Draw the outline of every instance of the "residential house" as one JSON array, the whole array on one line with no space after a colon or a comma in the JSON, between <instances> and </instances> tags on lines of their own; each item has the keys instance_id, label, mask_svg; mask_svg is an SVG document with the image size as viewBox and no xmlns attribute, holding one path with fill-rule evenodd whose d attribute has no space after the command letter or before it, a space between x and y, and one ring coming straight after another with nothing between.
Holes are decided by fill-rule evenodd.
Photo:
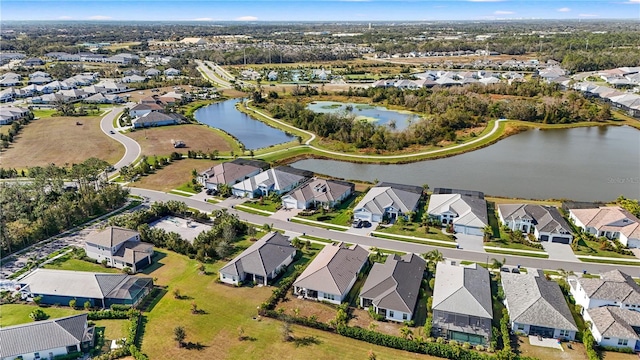
<instances>
[{"instance_id":1,"label":"residential house","mask_svg":"<svg viewBox=\"0 0 640 360\"><path fill-rule=\"evenodd\" d=\"M0 81L0 87L10 87L17 86L21 84L20 78L19 77L15 77L5 76Z\"/></svg>"},{"instance_id":2,"label":"residential house","mask_svg":"<svg viewBox=\"0 0 640 360\"><path fill-rule=\"evenodd\" d=\"M190 45L204 45L206 44L206 40L202 38L198 38L188 37L181 40L180 39L180 43Z\"/></svg>"},{"instance_id":3,"label":"residential house","mask_svg":"<svg viewBox=\"0 0 640 360\"><path fill-rule=\"evenodd\" d=\"M174 68L171 68L164 70L164 72L163 72L165 76L177 76L181 74L180 70Z\"/></svg>"},{"instance_id":4,"label":"residential house","mask_svg":"<svg viewBox=\"0 0 640 360\"><path fill-rule=\"evenodd\" d=\"M452 224L455 232L465 234L482 236L484 227L488 225L487 205L483 195L481 196L470 194L474 192L464 192L460 193L438 194L431 194L427 211L430 217L434 218L441 222L443 225Z\"/></svg>"},{"instance_id":5,"label":"residential house","mask_svg":"<svg viewBox=\"0 0 640 360\"><path fill-rule=\"evenodd\" d=\"M129 111L130 116L135 118L136 117L140 117L144 115L148 114L152 112L160 112L164 111L164 107L161 105L153 103L147 103L141 104L143 103L135 105L133 108L132 107Z\"/></svg>"},{"instance_id":6,"label":"residential house","mask_svg":"<svg viewBox=\"0 0 640 360\"><path fill-rule=\"evenodd\" d=\"M125 83L136 83L143 82L147 80L147 78L143 76L137 75L133 74L135 75L126 76L122 78L122 82Z\"/></svg>"},{"instance_id":7,"label":"residential house","mask_svg":"<svg viewBox=\"0 0 640 360\"><path fill-rule=\"evenodd\" d=\"M232 186L232 192L235 196L252 198L266 196L273 192L280 195L288 192L303 182L308 180L313 174L312 172L300 170L286 166L280 166L280 167L268 169Z\"/></svg>"},{"instance_id":8,"label":"residential house","mask_svg":"<svg viewBox=\"0 0 640 360\"><path fill-rule=\"evenodd\" d=\"M84 102L89 103L100 103L107 104L122 103L125 101L123 98L116 94L108 94L96 93L84 99Z\"/></svg>"},{"instance_id":9,"label":"residential house","mask_svg":"<svg viewBox=\"0 0 640 360\"><path fill-rule=\"evenodd\" d=\"M598 345L617 348L626 348L636 352L640 352L640 312L621 308L616 306L604 306L586 310L583 314L585 320L589 325L595 341Z\"/></svg>"},{"instance_id":10,"label":"residential house","mask_svg":"<svg viewBox=\"0 0 640 360\"><path fill-rule=\"evenodd\" d=\"M581 228L585 231L597 237L605 237L609 239L617 239L624 245L630 248L640 248L640 220L628 211L620 207L615 206L611 207L604 207L589 209L570 209L569 214L569 218L574 221L575 225Z\"/></svg>"},{"instance_id":11,"label":"residential house","mask_svg":"<svg viewBox=\"0 0 640 360\"><path fill-rule=\"evenodd\" d=\"M50 78L50 74L42 71L36 71L28 75L29 79L31 79L37 77L45 77Z\"/></svg>"},{"instance_id":12,"label":"residential house","mask_svg":"<svg viewBox=\"0 0 640 360\"><path fill-rule=\"evenodd\" d=\"M373 306L373 311L383 316L388 320L397 321L412 321L420 295L420 289L425 269L426 263L424 259L412 253L408 253L401 257L394 254L388 256L384 264L378 263L374 264L360 292L359 301L361 307L366 308Z\"/></svg>"},{"instance_id":13,"label":"residential house","mask_svg":"<svg viewBox=\"0 0 640 360\"><path fill-rule=\"evenodd\" d=\"M148 277L141 277L124 274L96 273L80 271L57 270L38 268L19 281L20 291L24 299L30 300L39 296L42 304L54 305L56 304L67 305L71 299L81 305L88 301L92 307L108 308L113 304L119 304L137 306L153 288L153 279Z\"/></svg>"},{"instance_id":14,"label":"residential house","mask_svg":"<svg viewBox=\"0 0 640 360\"><path fill-rule=\"evenodd\" d=\"M433 335L460 342L468 342L472 344L488 344L491 337L491 325L493 314L490 279L489 272L484 268L474 263L468 266L458 266L440 261L436 267L436 273L432 304L433 314L433 323L432 327Z\"/></svg>"},{"instance_id":15,"label":"residential house","mask_svg":"<svg viewBox=\"0 0 640 360\"><path fill-rule=\"evenodd\" d=\"M77 352L89 350L93 346L94 334L94 327L88 324L88 315L84 313L61 318L41 321L0 328L0 336L2 343L0 350L0 360L7 360L20 359L24 360L53 359L59 356L63 356Z\"/></svg>"},{"instance_id":16,"label":"residential house","mask_svg":"<svg viewBox=\"0 0 640 360\"><path fill-rule=\"evenodd\" d=\"M157 69L153 68L146 70L144 73L145 76L150 77L155 77L161 75L161 71Z\"/></svg>"},{"instance_id":17,"label":"residential house","mask_svg":"<svg viewBox=\"0 0 640 360\"><path fill-rule=\"evenodd\" d=\"M105 261L108 266L115 267L121 269L128 267L134 273L143 268L151 264L153 253L153 245L141 242L139 233L135 231L114 226L110 226L94 235L90 236L85 242L85 248L87 256L100 262Z\"/></svg>"},{"instance_id":18,"label":"residential house","mask_svg":"<svg viewBox=\"0 0 640 360\"><path fill-rule=\"evenodd\" d=\"M198 178L198 182L208 189L217 190L221 184L225 184L231 186L256 175L265 169L269 167L269 164L263 161L242 159L239 158L229 162L225 162L214 166L199 173Z\"/></svg>"},{"instance_id":19,"label":"residential house","mask_svg":"<svg viewBox=\"0 0 640 360\"><path fill-rule=\"evenodd\" d=\"M349 247L342 243L337 244L329 244L324 247L296 280L293 285L295 295L301 296L306 299L321 301L325 301L336 304L341 304L355 283L359 273L368 261L369 252L359 245L353 245Z\"/></svg>"},{"instance_id":20,"label":"residential house","mask_svg":"<svg viewBox=\"0 0 640 360\"><path fill-rule=\"evenodd\" d=\"M278 79L278 73L275 71L270 71L267 75L267 79L270 81L277 81Z\"/></svg>"},{"instance_id":21,"label":"residential house","mask_svg":"<svg viewBox=\"0 0 640 360\"><path fill-rule=\"evenodd\" d=\"M21 119L28 115L30 111L27 109L18 107L8 106L2 106L0 109L0 125L7 125L12 123L13 121Z\"/></svg>"},{"instance_id":22,"label":"residential house","mask_svg":"<svg viewBox=\"0 0 640 360\"><path fill-rule=\"evenodd\" d=\"M605 306L617 306L621 308L640 311L640 286L627 274L618 270L613 270L608 272L601 274L600 278L583 278L571 277L567 280L570 286L570 291L574 298L576 303L584 309L588 309Z\"/></svg>"},{"instance_id":23,"label":"residential house","mask_svg":"<svg viewBox=\"0 0 640 360\"><path fill-rule=\"evenodd\" d=\"M510 317L512 331L532 335L536 335L548 338L574 340L578 329L560 288L556 282L547 279L540 269L529 274L518 274L501 272L502 285L505 296L504 302Z\"/></svg>"},{"instance_id":24,"label":"residential house","mask_svg":"<svg viewBox=\"0 0 640 360\"><path fill-rule=\"evenodd\" d=\"M83 99L87 97L88 95L89 94L80 89L71 89L67 90L61 90L57 92L70 100L74 100Z\"/></svg>"},{"instance_id":25,"label":"residential house","mask_svg":"<svg viewBox=\"0 0 640 360\"><path fill-rule=\"evenodd\" d=\"M42 59L36 58L31 58L24 60L23 65L27 67L31 67L40 66L44 65L44 61Z\"/></svg>"},{"instance_id":26,"label":"residential house","mask_svg":"<svg viewBox=\"0 0 640 360\"><path fill-rule=\"evenodd\" d=\"M136 118L131 121L133 128L140 128L161 126L172 125L178 124L180 122L178 118L161 112L153 111L155 112L150 112Z\"/></svg>"},{"instance_id":27,"label":"residential house","mask_svg":"<svg viewBox=\"0 0 640 360\"><path fill-rule=\"evenodd\" d=\"M416 211L421 198L423 189L421 187L391 183L382 182L377 185L368 191L361 201L355 207L353 213L353 218L371 222L381 222L385 217L392 221L401 216L406 216L407 213Z\"/></svg>"},{"instance_id":28,"label":"residential house","mask_svg":"<svg viewBox=\"0 0 640 360\"><path fill-rule=\"evenodd\" d=\"M325 208L333 208L349 197L353 193L355 186L353 183L343 181L315 178L308 182L303 184L286 195L282 197L282 202L283 208L290 209L304 209L324 207Z\"/></svg>"},{"instance_id":29,"label":"residential house","mask_svg":"<svg viewBox=\"0 0 640 360\"><path fill-rule=\"evenodd\" d=\"M245 281L252 282L263 285L268 285L269 281L276 279L294 259L296 254L296 248L290 244L289 237L285 236L278 232L271 232L264 236L219 270L219 276L221 281L229 284L238 285Z\"/></svg>"},{"instance_id":30,"label":"residential house","mask_svg":"<svg viewBox=\"0 0 640 360\"><path fill-rule=\"evenodd\" d=\"M570 244L573 238L572 231L570 226L555 207L529 204L503 204L498 206L498 213L501 223L513 231L520 231L525 234L533 234L540 241L545 241L557 243Z\"/></svg>"},{"instance_id":31,"label":"residential house","mask_svg":"<svg viewBox=\"0 0 640 360\"><path fill-rule=\"evenodd\" d=\"M13 101L16 96L17 98L16 90L11 87L0 91L0 102L6 102Z\"/></svg>"}]
</instances>

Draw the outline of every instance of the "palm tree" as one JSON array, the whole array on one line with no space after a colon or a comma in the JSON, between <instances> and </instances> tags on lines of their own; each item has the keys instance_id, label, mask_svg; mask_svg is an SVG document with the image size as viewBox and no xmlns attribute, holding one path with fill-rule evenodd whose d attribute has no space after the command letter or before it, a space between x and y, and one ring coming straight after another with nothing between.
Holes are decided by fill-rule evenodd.
<instances>
[{"instance_id":1,"label":"palm tree","mask_svg":"<svg viewBox=\"0 0 640 360\"><path fill-rule=\"evenodd\" d=\"M184 339L186 338L186 334L185 330L182 326L178 326L174 328L174 340L177 342L178 346L178 347L182 347Z\"/></svg>"},{"instance_id":2,"label":"palm tree","mask_svg":"<svg viewBox=\"0 0 640 360\"><path fill-rule=\"evenodd\" d=\"M401 335L404 339L411 339L413 336L413 331L406 325L400 329Z\"/></svg>"},{"instance_id":3,"label":"palm tree","mask_svg":"<svg viewBox=\"0 0 640 360\"><path fill-rule=\"evenodd\" d=\"M427 261L427 267L430 273L434 273L436 268L437 263L443 261L444 257L442 253L439 250L435 249L423 255L423 256Z\"/></svg>"},{"instance_id":4,"label":"palm tree","mask_svg":"<svg viewBox=\"0 0 640 360\"><path fill-rule=\"evenodd\" d=\"M483 238L484 242L486 242L490 241L493 236L493 230L491 226L490 225L486 225L483 229Z\"/></svg>"},{"instance_id":5,"label":"palm tree","mask_svg":"<svg viewBox=\"0 0 640 360\"><path fill-rule=\"evenodd\" d=\"M495 258L490 259L492 260L491 268L494 269L498 269L498 270L503 267L502 266L506 264L506 260L504 257L501 262Z\"/></svg>"}]
</instances>

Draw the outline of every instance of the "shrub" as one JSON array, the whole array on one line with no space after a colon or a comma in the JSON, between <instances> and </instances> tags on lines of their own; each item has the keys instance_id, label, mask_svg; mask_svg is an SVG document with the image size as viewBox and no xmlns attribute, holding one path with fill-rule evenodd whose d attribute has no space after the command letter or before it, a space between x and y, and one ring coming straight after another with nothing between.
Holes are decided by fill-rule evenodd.
<instances>
[{"instance_id":1,"label":"shrub","mask_svg":"<svg viewBox=\"0 0 640 360\"><path fill-rule=\"evenodd\" d=\"M471 344L469 342L465 342L462 344L462 348L464 349L468 349L467 350L471 348Z\"/></svg>"},{"instance_id":2,"label":"shrub","mask_svg":"<svg viewBox=\"0 0 640 360\"><path fill-rule=\"evenodd\" d=\"M485 347L483 345L479 344L475 346L475 350L478 351L484 351L485 349Z\"/></svg>"},{"instance_id":3,"label":"shrub","mask_svg":"<svg viewBox=\"0 0 640 360\"><path fill-rule=\"evenodd\" d=\"M36 309L29 314L29 317L34 321L39 321L47 319L50 316L43 311L44 310L37 308L39 309Z\"/></svg>"},{"instance_id":4,"label":"shrub","mask_svg":"<svg viewBox=\"0 0 640 360\"><path fill-rule=\"evenodd\" d=\"M57 360L72 360L77 359L82 356L82 353L78 351L74 352L73 352L63 355L57 355L52 359Z\"/></svg>"},{"instance_id":5,"label":"shrub","mask_svg":"<svg viewBox=\"0 0 640 360\"><path fill-rule=\"evenodd\" d=\"M33 298L33 302L37 305L39 306L42 300L42 296L37 296Z\"/></svg>"},{"instance_id":6,"label":"shrub","mask_svg":"<svg viewBox=\"0 0 640 360\"><path fill-rule=\"evenodd\" d=\"M77 300L75 299L73 299L69 301L69 307L75 309L77 304Z\"/></svg>"}]
</instances>

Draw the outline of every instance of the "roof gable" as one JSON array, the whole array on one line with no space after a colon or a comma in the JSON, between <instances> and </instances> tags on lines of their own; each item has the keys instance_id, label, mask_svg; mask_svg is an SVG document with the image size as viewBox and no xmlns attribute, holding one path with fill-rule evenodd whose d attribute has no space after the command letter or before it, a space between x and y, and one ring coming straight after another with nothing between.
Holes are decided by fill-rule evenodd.
<instances>
[{"instance_id":1,"label":"roof gable","mask_svg":"<svg viewBox=\"0 0 640 360\"><path fill-rule=\"evenodd\" d=\"M493 314L489 275L487 270L475 264L469 267L457 266L439 262L436 268L436 279L434 288L433 303L433 309L437 310L468 315L486 318L492 318Z\"/></svg>"},{"instance_id":2,"label":"roof gable","mask_svg":"<svg viewBox=\"0 0 640 360\"><path fill-rule=\"evenodd\" d=\"M273 232L264 236L219 270L222 273L237 275L244 273L248 273L265 276L265 277L274 271L289 257L296 253L296 249L289 244L289 238L277 232Z\"/></svg>"}]
</instances>

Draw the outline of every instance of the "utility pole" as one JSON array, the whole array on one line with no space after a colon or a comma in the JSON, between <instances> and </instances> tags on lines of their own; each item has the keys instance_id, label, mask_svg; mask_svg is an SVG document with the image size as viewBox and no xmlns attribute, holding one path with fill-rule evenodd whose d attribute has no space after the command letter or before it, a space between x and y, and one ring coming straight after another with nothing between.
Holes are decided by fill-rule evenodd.
<instances>
[{"instance_id":1,"label":"utility pole","mask_svg":"<svg viewBox=\"0 0 640 360\"><path fill-rule=\"evenodd\" d=\"M244 61L244 65L246 65L246 48L243 48L243 55Z\"/></svg>"}]
</instances>

